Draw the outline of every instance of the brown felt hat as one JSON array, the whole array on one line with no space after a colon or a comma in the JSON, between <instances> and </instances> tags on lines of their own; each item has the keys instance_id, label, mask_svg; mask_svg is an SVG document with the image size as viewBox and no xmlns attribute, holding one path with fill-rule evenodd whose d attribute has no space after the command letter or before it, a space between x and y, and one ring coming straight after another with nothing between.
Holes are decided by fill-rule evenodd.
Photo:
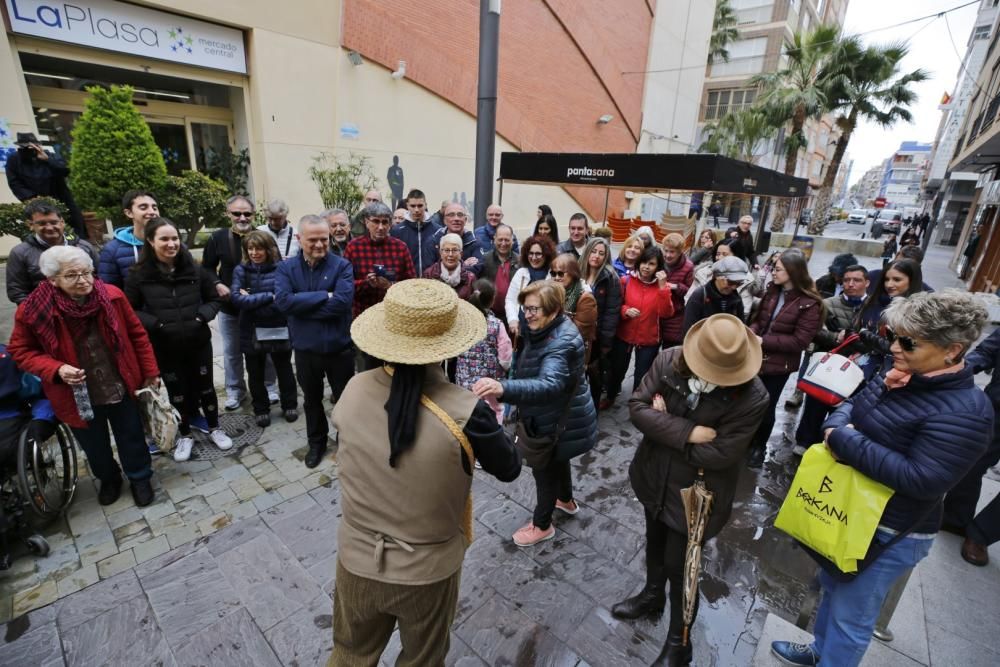
<instances>
[{"instance_id":1,"label":"brown felt hat","mask_svg":"<svg viewBox=\"0 0 1000 667\"><path fill-rule=\"evenodd\" d=\"M365 310L352 324L351 335L355 345L364 352L385 362L418 365L438 362L458 356L484 338L486 334L486 320L482 313L471 304L458 298L454 290L442 281L425 279L411 279L392 285L388 290L383 301Z\"/></svg>"},{"instance_id":2,"label":"brown felt hat","mask_svg":"<svg viewBox=\"0 0 1000 667\"><path fill-rule=\"evenodd\" d=\"M695 323L687 333L683 342L683 356L688 368L698 377L710 383L720 386L736 386L751 380L760 371L762 359L761 345L755 334L738 318L730 314L720 313Z\"/></svg>"}]
</instances>

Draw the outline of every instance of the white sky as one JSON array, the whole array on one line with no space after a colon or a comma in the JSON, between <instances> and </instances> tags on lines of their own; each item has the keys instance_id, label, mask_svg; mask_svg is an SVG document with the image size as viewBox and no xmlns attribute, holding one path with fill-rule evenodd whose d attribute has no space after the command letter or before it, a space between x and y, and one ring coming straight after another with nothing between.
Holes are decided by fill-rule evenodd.
<instances>
[{"instance_id":1,"label":"white sky","mask_svg":"<svg viewBox=\"0 0 1000 667\"><path fill-rule=\"evenodd\" d=\"M854 163L849 182L854 185L867 170L891 155L902 141L933 142L941 116L937 107L944 92L953 93L961 63L976 17L979 3L948 13L946 17L935 18L875 32L870 31L949 9L964 4L970 0L850 0L845 20L844 35L867 33L860 38L867 44L880 44L896 41L910 41L910 52L902 63L901 72L922 68L930 73L930 80L914 86L919 98L911 108L914 118L912 124L899 123L887 131L874 124L860 124L853 134L847 150ZM955 45L954 49L948 33L949 26Z\"/></svg>"}]
</instances>

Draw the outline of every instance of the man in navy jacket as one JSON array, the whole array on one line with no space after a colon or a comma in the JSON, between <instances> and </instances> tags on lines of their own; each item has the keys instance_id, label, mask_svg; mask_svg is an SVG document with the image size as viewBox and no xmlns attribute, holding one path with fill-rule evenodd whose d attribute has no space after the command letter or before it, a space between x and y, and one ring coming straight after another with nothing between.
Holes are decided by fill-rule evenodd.
<instances>
[{"instance_id":1,"label":"man in navy jacket","mask_svg":"<svg viewBox=\"0 0 1000 667\"><path fill-rule=\"evenodd\" d=\"M338 399L354 371L353 348L350 336L354 291L352 266L348 261L329 252L329 225L320 216L308 215L300 220L298 227L300 253L281 263L276 271L275 301L277 308L287 316L295 361L297 378L303 392L303 402L309 451L305 458L306 467L315 468L326 453L329 427L322 403L325 377L330 386L334 404Z\"/></svg>"}]
</instances>

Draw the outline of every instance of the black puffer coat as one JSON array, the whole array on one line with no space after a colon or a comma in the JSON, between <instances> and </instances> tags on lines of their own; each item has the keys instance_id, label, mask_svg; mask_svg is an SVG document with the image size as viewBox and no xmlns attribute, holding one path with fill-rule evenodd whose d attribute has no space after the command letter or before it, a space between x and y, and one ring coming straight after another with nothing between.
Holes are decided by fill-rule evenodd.
<instances>
[{"instance_id":1,"label":"black puffer coat","mask_svg":"<svg viewBox=\"0 0 1000 667\"><path fill-rule=\"evenodd\" d=\"M682 352L679 346L661 352L629 402L630 419L643 436L629 470L631 484L640 502L659 520L678 532L687 534L687 525L680 490L693 485L700 467L704 470L705 485L714 495L714 504L706 527L705 540L715 536L725 525L728 520L745 454L769 404L768 394L758 376L741 386L728 388L720 387L707 394L702 394L696 408L691 410L687 402L688 380L674 370L674 359ZM687 440L695 425L716 429L717 437L713 442L690 445ZM661 394L667 406L666 413L652 409L653 396Z\"/></svg>"},{"instance_id":2,"label":"black puffer coat","mask_svg":"<svg viewBox=\"0 0 1000 667\"><path fill-rule=\"evenodd\" d=\"M598 318L597 325L597 341L600 348L608 349L612 346L619 322L622 299L621 282L613 268L605 266L601 271L592 288L592 292L597 303Z\"/></svg>"},{"instance_id":3,"label":"black puffer coat","mask_svg":"<svg viewBox=\"0 0 1000 667\"><path fill-rule=\"evenodd\" d=\"M585 349L584 342L575 324L561 314L542 330L528 332L515 372L515 379L501 381L504 390L501 401L518 406L519 417L530 434L537 436L554 434L569 401L565 430L556 447L554 459L564 461L583 454L595 446L597 435L597 417L585 371ZM575 377L577 381L573 396L568 396Z\"/></svg>"},{"instance_id":4,"label":"black puffer coat","mask_svg":"<svg viewBox=\"0 0 1000 667\"><path fill-rule=\"evenodd\" d=\"M208 324L218 313L221 304L215 286L216 281L212 275L195 262L187 250L183 248L177 258L174 272L169 274L162 270L156 261L152 261L136 266L128 275L125 285L125 294L140 320L149 333L152 344L157 352L189 350L193 352L212 339Z\"/></svg>"}]
</instances>

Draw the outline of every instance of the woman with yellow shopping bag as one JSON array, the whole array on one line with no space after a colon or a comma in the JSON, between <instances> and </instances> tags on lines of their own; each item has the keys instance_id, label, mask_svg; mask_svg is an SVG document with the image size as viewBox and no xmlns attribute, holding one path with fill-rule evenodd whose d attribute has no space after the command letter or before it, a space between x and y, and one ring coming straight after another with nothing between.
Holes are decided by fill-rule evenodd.
<instances>
[{"instance_id":1,"label":"woman with yellow shopping bag","mask_svg":"<svg viewBox=\"0 0 1000 667\"><path fill-rule=\"evenodd\" d=\"M867 549L859 548L855 527L845 533L855 554L857 573L851 578L826 568L819 574L822 592L811 645L779 641L772 643L772 652L788 665L849 667L859 665L869 644L882 601L897 578L927 556L941 521L942 498L984 453L992 433L993 407L985 395L973 382L973 369L965 367L964 355L979 337L988 315L980 301L967 293L949 290L936 293L921 293L890 303L883 317L894 365L886 374L875 376L860 392L840 406L824 424L826 447L838 462L891 491ZM809 498L798 506L827 517L833 526L852 523L851 507L837 506L838 487L850 477L831 467L832 474L808 482L797 475L785 503L807 494ZM857 493L873 499L873 485Z\"/></svg>"}]
</instances>

